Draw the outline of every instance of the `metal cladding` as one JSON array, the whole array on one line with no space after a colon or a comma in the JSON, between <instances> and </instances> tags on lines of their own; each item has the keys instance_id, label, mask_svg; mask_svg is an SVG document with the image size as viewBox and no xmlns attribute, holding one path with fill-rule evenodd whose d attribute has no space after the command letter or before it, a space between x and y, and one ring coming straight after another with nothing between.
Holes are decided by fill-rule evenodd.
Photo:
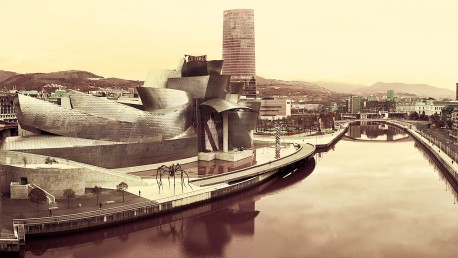
<instances>
[{"instance_id":1,"label":"metal cladding","mask_svg":"<svg viewBox=\"0 0 458 258\"><path fill-rule=\"evenodd\" d=\"M236 103L239 101L240 95L236 94L226 94L226 96L225 100Z\"/></svg>"},{"instance_id":2,"label":"metal cladding","mask_svg":"<svg viewBox=\"0 0 458 258\"><path fill-rule=\"evenodd\" d=\"M151 70L143 88L138 86L137 91L142 101L141 109L104 98L97 97L76 91L69 91L70 106L65 107L24 95L18 95L14 102L19 123L23 129L39 134L46 134L28 142L28 144L42 143L34 148L27 148L27 143L17 142L12 145L0 145L0 148L12 148L21 151L78 161L83 163L110 168L142 165L194 157L202 150L221 150L228 147L222 137L227 137L230 148L252 148L251 132L256 126L259 108L256 104L246 103L238 103L244 84L231 84L231 75L221 75L222 60L206 61L206 56L187 56L176 70ZM228 133L223 136L223 119L222 111L228 113ZM76 139L83 139L79 144L75 144Z\"/></svg>"},{"instance_id":3,"label":"metal cladding","mask_svg":"<svg viewBox=\"0 0 458 258\"><path fill-rule=\"evenodd\" d=\"M228 115L229 125L229 149L238 148L242 147L246 149L253 147L253 143L252 138L250 132L256 128L257 119L259 114L255 112L233 111L229 111Z\"/></svg>"},{"instance_id":4,"label":"metal cladding","mask_svg":"<svg viewBox=\"0 0 458 258\"><path fill-rule=\"evenodd\" d=\"M182 74L181 73L180 71L161 69L151 69L148 74L143 86L145 87L164 88L166 87L166 83L168 78L178 77Z\"/></svg>"},{"instance_id":5,"label":"metal cladding","mask_svg":"<svg viewBox=\"0 0 458 258\"><path fill-rule=\"evenodd\" d=\"M222 99L212 99L202 103L201 106L207 106L211 107L217 111L219 113L230 110L241 109L241 110L245 109L246 110L250 110L250 108Z\"/></svg>"},{"instance_id":6,"label":"metal cladding","mask_svg":"<svg viewBox=\"0 0 458 258\"><path fill-rule=\"evenodd\" d=\"M159 109L166 109L187 104L192 103L192 98L190 94L184 91L180 90L161 88L137 87L137 91L141 99L143 104L144 110L149 111L155 111Z\"/></svg>"},{"instance_id":7,"label":"metal cladding","mask_svg":"<svg viewBox=\"0 0 458 258\"><path fill-rule=\"evenodd\" d=\"M95 116L103 117L104 118L133 123L138 121L139 117L143 116L145 112L116 102L116 101L98 97L88 94L80 92L74 90L70 90L69 95L70 99L73 109Z\"/></svg>"},{"instance_id":8,"label":"metal cladding","mask_svg":"<svg viewBox=\"0 0 458 258\"><path fill-rule=\"evenodd\" d=\"M224 99L226 95L226 89L229 84L230 80L230 76L226 75L210 75L208 85L206 90L205 99L212 99L217 98Z\"/></svg>"},{"instance_id":9,"label":"metal cladding","mask_svg":"<svg viewBox=\"0 0 458 258\"><path fill-rule=\"evenodd\" d=\"M198 76L194 77L172 78L168 78L167 84L167 88L181 90L181 91L185 91L191 94L192 98L205 98L205 96L209 80L209 76Z\"/></svg>"},{"instance_id":10,"label":"metal cladding","mask_svg":"<svg viewBox=\"0 0 458 258\"><path fill-rule=\"evenodd\" d=\"M35 128L45 132L57 135L89 139L104 140L127 142L150 141L161 141L175 137L183 132L191 125L192 109L192 104L186 104L179 107L173 112L155 115L125 106L129 109L120 108L116 102L106 101L102 99L91 100L95 106L91 107L83 105L76 105L84 110L72 109L67 109L49 102L22 95L19 95L17 104L18 120L23 128ZM74 96L79 100L87 98L75 93ZM125 110L123 115L117 114L121 110ZM90 100L93 96L87 95ZM131 118L127 118L130 114Z\"/></svg>"},{"instance_id":11,"label":"metal cladding","mask_svg":"<svg viewBox=\"0 0 458 258\"><path fill-rule=\"evenodd\" d=\"M222 67L223 67L224 60L212 60L207 62L207 71L209 75L221 75L222 71Z\"/></svg>"},{"instance_id":12,"label":"metal cladding","mask_svg":"<svg viewBox=\"0 0 458 258\"><path fill-rule=\"evenodd\" d=\"M229 84L228 89L228 93L233 94L239 94L239 95L243 92L244 84L243 82L233 82Z\"/></svg>"},{"instance_id":13,"label":"metal cladding","mask_svg":"<svg viewBox=\"0 0 458 258\"><path fill-rule=\"evenodd\" d=\"M202 76L207 75L208 75L207 66L206 55L198 56L185 55L186 62L184 64L181 73L182 77Z\"/></svg>"}]
</instances>

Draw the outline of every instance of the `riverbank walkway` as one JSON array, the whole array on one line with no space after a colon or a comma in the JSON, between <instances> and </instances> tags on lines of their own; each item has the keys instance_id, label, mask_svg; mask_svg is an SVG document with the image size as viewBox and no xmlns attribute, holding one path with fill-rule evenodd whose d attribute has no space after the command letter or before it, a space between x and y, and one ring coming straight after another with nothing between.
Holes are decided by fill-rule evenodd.
<instances>
[{"instance_id":1,"label":"riverbank walkway","mask_svg":"<svg viewBox=\"0 0 458 258\"><path fill-rule=\"evenodd\" d=\"M124 206L139 204L146 202L159 203L225 188L228 186L228 181L236 180L242 178L262 174L263 171L275 169L284 166L313 154L315 150L314 146L305 144L298 150L291 144L287 144L281 150L281 159L275 159L275 149L270 146L263 146L256 149L256 163L249 167L244 167L230 171L228 168L223 166L221 170L216 170L215 173L208 175L200 175L197 173L191 173L189 183L187 177L183 177L183 185L181 179L181 175L176 175L175 180L175 187L173 178L166 175L162 176L162 182L163 186L159 189L156 179L156 169L150 168L131 173L144 181L148 184L144 186L136 186L128 187L125 193L123 202L122 193L113 188L104 188L98 199L87 191L85 195L70 200L70 207L67 209L67 200L57 196L57 203L51 206L58 206L58 209L52 210L52 215L48 209L49 204L40 204L38 212L36 205L28 200L12 200L6 197L2 197L2 203L1 230L6 234L11 234L13 231L13 219L22 218L55 217L74 214L96 212L116 209L120 209ZM194 162L187 165L186 170L198 171L204 166L214 166L213 163L203 162L205 163ZM102 209L100 209L99 203L102 203Z\"/></svg>"},{"instance_id":2,"label":"riverbank walkway","mask_svg":"<svg viewBox=\"0 0 458 258\"><path fill-rule=\"evenodd\" d=\"M300 134L296 135L281 135L281 143L311 144L317 147L317 149L322 148L326 148L330 146L339 140L341 136L343 136L348 128L349 122L345 121L346 122L339 123L338 129L331 133L327 133L318 135ZM275 139L273 136L255 135L254 138L257 141L263 141L273 143L275 143Z\"/></svg>"},{"instance_id":3,"label":"riverbank walkway","mask_svg":"<svg viewBox=\"0 0 458 258\"><path fill-rule=\"evenodd\" d=\"M389 120L387 122L398 126L406 130L413 135L425 145L429 147L429 148L435 155L441 159L440 161L447 167L451 169L453 173L452 175L458 183L458 165L454 158L449 156L443 148L442 150L440 144L438 145L427 136L423 134L419 131L415 129L415 124L405 121Z\"/></svg>"}]
</instances>

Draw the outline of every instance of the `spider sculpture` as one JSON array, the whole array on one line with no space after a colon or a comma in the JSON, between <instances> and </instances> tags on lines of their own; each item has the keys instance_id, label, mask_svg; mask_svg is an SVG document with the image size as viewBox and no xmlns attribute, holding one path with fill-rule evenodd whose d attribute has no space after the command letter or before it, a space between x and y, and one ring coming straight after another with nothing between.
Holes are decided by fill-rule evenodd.
<instances>
[{"instance_id":1,"label":"spider sculpture","mask_svg":"<svg viewBox=\"0 0 458 258\"><path fill-rule=\"evenodd\" d=\"M157 167L156 179L159 190L160 192L161 186L163 189L162 177L166 175L167 175L168 182L169 184L169 189L170 187L170 177L173 177L173 181L174 189L175 191L175 182L176 176L178 173L181 179L182 192L185 185L185 180L184 176L186 176L188 181L187 183L192 190L192 187L189 182L189 176L187 172L182 169L180 164L179 163L175 164L177 165L173 164L169 166L163 165L158 168Z\"/></svg>"}]
</instances>

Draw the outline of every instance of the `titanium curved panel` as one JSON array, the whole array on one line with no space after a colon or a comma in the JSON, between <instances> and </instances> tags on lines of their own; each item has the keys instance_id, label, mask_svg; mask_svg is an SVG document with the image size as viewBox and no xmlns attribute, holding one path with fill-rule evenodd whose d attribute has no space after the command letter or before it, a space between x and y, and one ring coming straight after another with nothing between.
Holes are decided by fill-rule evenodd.
<instances>
[{"instance_id":1,"label":"titanium curved panel","mask_svg":"<svg viewBox=\"0 0 458 258\"><path fill-rule=\"evenodd\" d=\"M207 62L207 70L209 75L221 75L223 65L224 61L225 60L212 60Z\"/></svg>"},{"instance_id":2,"label":"titanium curved panel","mask_svg":"<svg viewBox=\"0 0 458 258\"><path fill-rule=\"evenodd\" d=\"M138 117L144 116L145 112L128 106L106 98L98 97L88 94L72 90L71 90L69 95L72 107L77 110L82 111L85 113L109 119L133 123L138 121Z\"/></svg>"},{"instance_id":3,"label":"titanium curved panel","mask_svg":"<svg viewBox=\"0 0 458 258\"><path fill-rule=\"evenodd\" d=\"M138 87L137 91L142 101L145 111L153 111L159 109L165 109L182 105L192 103L192 98L190 94L184 91L172 89L164 89L144 87Z\"/></svg>"},{"instance_id":4,"label":"titanium curved panel","mask_svg":"<svg viewBox=\"0 0 458 258\"><path fill-rule=\"evenodd\" d=\"M251 130L255 130L258 113L254 112L234 111L229 111L228 115L229 127L228 138L229 136L229 149L238 148L242 147L245 148L252 148L253 142L251 136Z\"/></svg>"},{"instance_id":5,"label":"titanium curved panel","mask_svg":"<svg viewBox=\"0 0 458 258\"><path fill-rule=\"evenodd\" d=\"M226 94L226 96L225 100L235 103L238 103L239 101L239 95L237 94Z\"/></svg>"},{"instance_id":6,"label":"titanium curved panel","mask_svg":"<svg viewBox=\"0 0 458 258\"><path fill-rule=\"evenodd\" d=\"M201 106L208 106L213 108L219 113L230 110L237 109L241 109L250 110L250 108L243 106L237 104L223 99L210 99L212 100L208 100L202 103Z\"/></svg>"},{"instance_id":7,"label":"titanium curved panel","mask_svg":"<svg viewBox=\"0 0 458 258\"><path fill-rule=\"evenodd\" d=\"M192 104L186 104L175 108L173 111L163 114L152 115L147 112L137 116L137 122L129 122L116 120L90 114L73 109L67 109L49 102L22 95L19 95L19 100L18 109L21 114L18 118L21 124L32 128L36 128L57 135L90 139L130 142L143 141L161 141L175 137L181 134L191 125L192 113Z\"/></svg>"},{"instance_id":8,"label":"titanium curved panel","mask_svg":"<svg viewBox=\"0 0 458 258\"><path fill-rule=\"evenodd\" d=\"M146 87L160 88L164 88L166 87L167 79L170 78L177 77L181 77L181 71L170 70L162 69L150 69L146 78L143 86Z\"/></svg>"},{"instance_id":9,"label":"titanium curved panel","mask_svg":"<svg viewBox=\"0 0 458 258\"><path fill-rule=\"evenodd\" d=\"M13 104L15 109L17 120L21 128L28 131L38 135L41 134L41 131L37 128L28 124L25 123L25 117L22 112L19 102L19 96L16 96L13 101Z\"/></svg>"},{"instance_id":10,"label":"titanium curved panel","mask_svg":"<svg viewBox=\"0 0 458 258\"><path fill-rule=\"evenodd\" d=\"M191 98L205 98L206 91L210 76L196 76L194 77L171 78L170 77L167 81L167 88L179 90L187 92L193 97Z\"/></svg>"},{"instance_id":11,"label":"titanium curved panel","mask_svg":"<svg viewBox=\"0 0 458 258\"><path fill-rule=\"evenodd\" d=\"M226 96L226 89L228 86L230 82L230 75L211 75L209 79L209 80L205 95L205 99L212 99L217 98L224 99Z\"/></svg>"},{"instance_id":12,"label":"titanium curved panel","mask_svg":"<svg viewBox=\"0 0 458 258\"><path fill-rule=\"evenodd\" d=\"M228 93L233 94L239 94L239 96L242 92L244 87L244 83L242 82L231 82L229 85L228 89Z\"/></svg>"},{"instance_id":13,"label":"titanium curved panel","mask_svg":"<svg viewBox=\"0 0 458 258\"><path fill-rule=\"evenodd\" d=\"M182 77L203 76L208 75L207 66L207 62L204 60L193 60L185 63L184 68L181 72Z\"/></svg>"}]
</instances>

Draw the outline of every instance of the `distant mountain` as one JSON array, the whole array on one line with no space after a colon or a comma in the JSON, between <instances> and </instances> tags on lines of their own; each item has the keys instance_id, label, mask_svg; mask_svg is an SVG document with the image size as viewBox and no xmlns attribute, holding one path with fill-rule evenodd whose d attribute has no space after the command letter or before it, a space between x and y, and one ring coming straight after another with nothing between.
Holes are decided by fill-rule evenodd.
<instances>
[{"instance_id":1,"label":"distant mountain","mask_svg":"<svg viewBox=\"0 0 458 258\"><path fill-rule=\"evenodd\" d=\"M12 89L14 86L18 90L41 90L44 85L51 84L58 84L66 87L70 89L78 89L84 91L101 88L129 88L143 85L142 81L127 80L116 78L105 78L86 71L70 70L69 71L65 71L46 73L38 73L18 74L14 73L8 75L9 72L0 71L0 76L5 73L4 80L0 80L0 88Z\"/></svg>"},{"instance_id":2,"label":"distant mountain","mask_svg":"<svg viewBox=\"0 0 458 258\"><path fill-rule=\"evenodd\" d=\"M314 83L331 91L342 93L350 93L357 89L364 87L366 87L365 85L357 84L350 84L346 83L332 82L321 81L317 82L314 82Z\"/></svg>"},{"instance_id":3,"label":"distant mountain","mask_svg":"<svg viewBox=\"0 0 458 258\"><path fill-rule=\"evenodd\" d=\"M294 100L305 101L311 103L325 103L331 101L338 101L344 99L346 95L340 93L336 93L330 90L313 83L302 81L288 81L273 79L268 79L257 76L257 89L259 93L258 97L264 98L267 97L287 97Z\"/></svg>"},{"instance_id":4,"label":"distant mountain","mask_svg":"<svg viewBox=\"0 0 458 258\"><path fill-rule=\"evenodd\" d=\"M420 97L432 97L436 99L449 98L454 99L455 95L454 91L447 89L440 88L424 84L416 84L394 83L390 83L378 82L368 87L359 88L352 91L353 94L368 95L375 94L379 94L383 93L386 97L387 90L394 90L395 95L400 94L406 94L410 95L414 94Z\"/></svg>"},{"instance_id":5,"label":"distant mountain","mask_svg":"<svg viewBox=\"0 0 458 258\"><path fill-rule=\"evenodd\" d=\"M4 71L0 70L0 84L3 81L8 79L16 75L17 75L17 73L8 71Z\"/></svg>"}]
</instances>

